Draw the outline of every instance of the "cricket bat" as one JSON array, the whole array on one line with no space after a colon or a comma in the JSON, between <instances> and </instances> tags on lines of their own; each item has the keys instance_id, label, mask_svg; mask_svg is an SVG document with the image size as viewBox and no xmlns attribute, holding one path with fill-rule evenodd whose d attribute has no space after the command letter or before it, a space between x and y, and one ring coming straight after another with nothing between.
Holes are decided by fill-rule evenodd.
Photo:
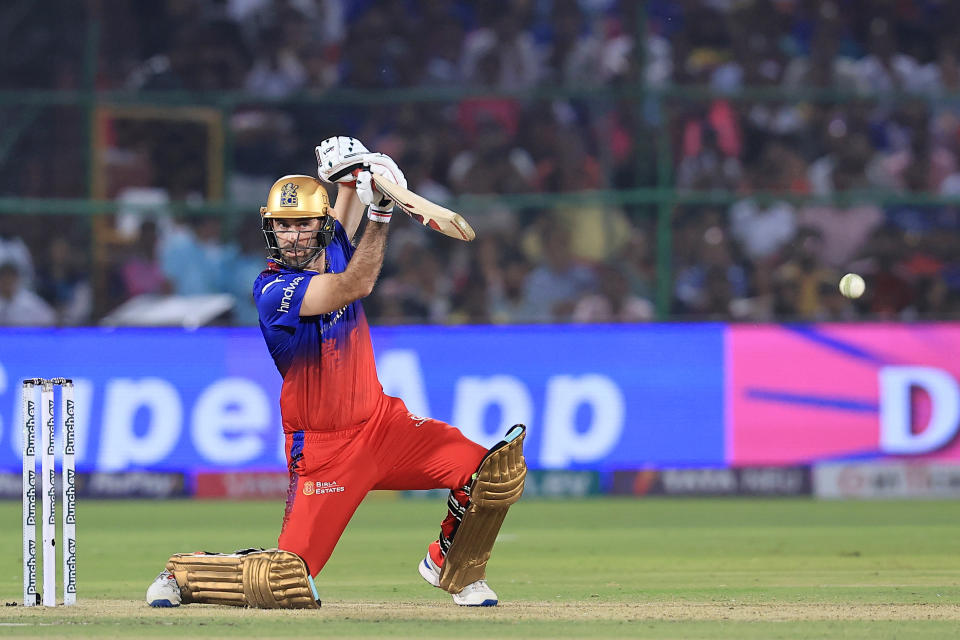
<instances>
[{"instance_id":1,"label":"cricket bat","mask_svg":"<svg viewBox=\"0 0 960 640\"><path fill-rule=\"evenodd\" d=\"M465 241L472 241L475 237L475 231L462 215L441 206L395 183L381 175L373 174L373 180L377 188L395 201L396 205L411 217L425 226L453 238Z\"/></svg>"}]
</instances>

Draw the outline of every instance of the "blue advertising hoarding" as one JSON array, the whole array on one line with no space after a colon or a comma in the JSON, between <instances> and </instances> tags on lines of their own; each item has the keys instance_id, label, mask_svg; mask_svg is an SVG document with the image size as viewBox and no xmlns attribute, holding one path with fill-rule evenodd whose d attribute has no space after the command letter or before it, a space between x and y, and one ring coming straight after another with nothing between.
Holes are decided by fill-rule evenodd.
<instances>
[{"instance_id":1,"label":"blue advertising hoarding","mask_svg":"<svg viewBox=\"0 0 960 640\"><path fill-rule=\"evenodd\" d=\"M432 327L373 328L373 338L383 390L404 399L411 412L448 421L482 444L491 445L515 421L529 426L525 455L531 468L598 469L723 465L724 461L723 325ZM159 329L93 329L0 331L0 470L15 471L20 468L20 379L31 377L70 377L76 381L77 467L83 471L284 469L278 398L281 380L256 329L205 329L194 331Z\"/></svg>"}]
</instances>

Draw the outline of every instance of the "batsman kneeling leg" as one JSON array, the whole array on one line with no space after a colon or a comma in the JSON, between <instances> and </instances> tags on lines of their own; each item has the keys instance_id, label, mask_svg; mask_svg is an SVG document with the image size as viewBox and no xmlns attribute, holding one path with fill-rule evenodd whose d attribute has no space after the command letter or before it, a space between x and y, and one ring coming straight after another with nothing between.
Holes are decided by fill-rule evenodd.
<instances>
[{"instance_id":1,"label":"batsman kneeling leg","mask_svg":"<svg viewBox=\"0 0 960 640\"><path fill-rule=\"evenodd\" d=\"M295 553L274 549L248 549L231 554L185 553L172 556L165 567L173 574L180 589L183 603L216 604L257 608L320 608L320 603L315 586L304 561Z\"/></svg>"},{"instance_id":2,"label":"batsman kneeling leg","mask_svg":"<svg viewBox=\"0 0 960 640\"><path fill-rule=\"evenodd\" d=\"M522 447L526 428L522 425L514 425L504 439L490 450L481 462L471 484L470 502L444 560L439 579L439 586L450 593L460 593L467 585L485 578L485 568L495 540L508 510L522 495L526 470Z\"/></svg>"}]
</instances>

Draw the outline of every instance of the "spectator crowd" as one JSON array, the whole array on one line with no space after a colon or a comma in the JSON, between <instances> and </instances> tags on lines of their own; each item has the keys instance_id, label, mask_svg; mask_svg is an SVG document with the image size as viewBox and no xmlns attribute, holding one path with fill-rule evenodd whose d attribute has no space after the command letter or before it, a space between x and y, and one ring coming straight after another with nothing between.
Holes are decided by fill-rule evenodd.
<instances>
[{"instance_id":1,"label":"spectator crowd","mask_svg":"<svg viewBox=\"0 0 960 640\"><path fill-rule=\"evenodd\" d=\"M312 147L328 135L349 134L396 158L414 191L440 202L468 194L500 195L499 203L469 215L479 234L473 245L458 244L399 219L392 232L384 274L367 307L373 323L641 322L653 320L816 321L957 318L960 312L960 208L942 203L960 195L960 13L949 0L515 0L166 0L147 3L53 0L50 21L0 8L0 18L21 22L0 65L3 88L81 90L83 52L91 20L99 27L94 86L166 105L168 112L232 97L221 124L192 116L139 119L98 115L99 196L117 201L117 213L89 218L6 213L0 217L0 324L93 324L134 296L232 293L238 301L229 322L255 324L249 289L264 260L256 210L277 176L313 172ZM86 123L82 109L56 105L33 110L3 103L0 118L26 124L1 158L0 196L85 198ZM658 227L656 202L601 195L667 185L686 203L671 207L669 235ZM215 202L221 197L238 205L225 214L175 215L177 202ZM210 139L221 125L229 137L226 178L217 185ZM856 302L841 298L836 283L849 270L865 275L868 295ZM514 205L511 195L552 193L551 206Z\"/></svg>"}]
</instances>

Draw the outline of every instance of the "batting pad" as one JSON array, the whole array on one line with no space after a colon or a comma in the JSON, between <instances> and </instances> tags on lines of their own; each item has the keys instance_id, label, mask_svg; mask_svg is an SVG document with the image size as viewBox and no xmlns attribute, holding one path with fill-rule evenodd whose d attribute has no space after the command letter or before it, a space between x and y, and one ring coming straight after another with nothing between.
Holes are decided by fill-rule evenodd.
<instances>
[{"instance_id":1,"label":"batting pad","mask_svg":"<svg viewBox=\"0 0 960 640\"><path fill-rule=\"evenodd\" d=\"M526 471L526 467L522 450L526 427L522 425L514 425L504 439L490 450L481 462L471 486L470 502L443 563L438 586L451 593L459 593L465 586L485 577L485 568L495 540L508 510L522 495Z\"/></svg>"},{"instance_id":2,"label":"batting pad","mask_svg":"<svg viewBox=\"0 0 960 640\"><path fill-rule=\"evenodd\" d=\"M173 573L180 588L183 603L215 604L257 608L319 608L320 604L313 581L303 560L297 554L276 549L262 550L251 549L229 554L196 553L192 554L176 554L169 559L166 568Z\"/></svg>"}]
</instances>

